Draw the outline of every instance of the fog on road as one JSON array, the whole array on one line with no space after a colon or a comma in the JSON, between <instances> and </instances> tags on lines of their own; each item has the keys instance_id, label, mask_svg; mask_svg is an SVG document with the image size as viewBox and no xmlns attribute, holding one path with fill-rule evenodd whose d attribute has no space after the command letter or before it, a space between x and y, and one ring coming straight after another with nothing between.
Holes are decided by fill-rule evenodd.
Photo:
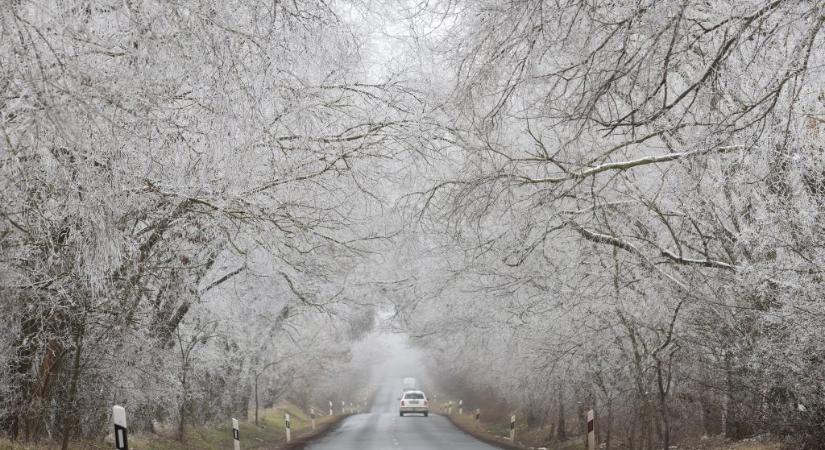
<instances>
[{"instance_id":1,"label":"fog on road","mask_svg":"<svg viewBox=\"0 0 825 450\"><path fill-rule=\"evenodd\" d=\"M385 350L380 358L384 360L375 366L372 377L375 393L369 412L349 417L319 440L307 447L311 450L467 450L473 449L492 450L497 448L477 440L453 426L447 418L433 413L428 418L421 415L411 415L399 416L398 407L403 377L415 377L419 382L421 388L431 397L427 390L429 385L421 356L413 350L408 348L400 338L386 337ZM431 411L437 411L437 407L430 397Z\"/></svg>"}]
</instances>

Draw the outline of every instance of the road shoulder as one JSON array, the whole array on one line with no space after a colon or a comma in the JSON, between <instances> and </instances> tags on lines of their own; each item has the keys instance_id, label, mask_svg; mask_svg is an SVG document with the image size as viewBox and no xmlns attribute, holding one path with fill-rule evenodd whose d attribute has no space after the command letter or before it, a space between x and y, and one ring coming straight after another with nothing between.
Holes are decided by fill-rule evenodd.
<instances>
[{"instance_id":1,"label":"road shoulder","mask_svg":"<svg viewBox=\"0 0 825 450\"><path fill-rule=\"evenodd\" d=\"M345 419L352 416L351 414L336 416L331 420L325 422L316 427L316 430L307 432L300 435L291 443L285 445L284 450L303 450L311 443L323 437L338 426Z\"/></svg>"},{"instance_id":2,"label":"road shoulder","mask_svg":"<svg viewBox=\"0 0 825 450\"><path fill-rule=\"evenodd\" d=\"M522 450L528 447L519 446L514 444L509 441L490 434L473 423L469 423L469 424L459 420L454 416L443 414L438 414L447 418L451 424L466 434L467 434L478 440L497 447L508 450Z\"/></svg>"}]
</instances>

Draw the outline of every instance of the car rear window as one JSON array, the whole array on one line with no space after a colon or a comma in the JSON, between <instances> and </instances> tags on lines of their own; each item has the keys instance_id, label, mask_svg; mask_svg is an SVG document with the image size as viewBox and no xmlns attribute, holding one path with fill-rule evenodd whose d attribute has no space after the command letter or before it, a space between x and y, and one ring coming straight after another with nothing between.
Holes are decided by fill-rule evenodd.
<instances>
[{"instance_id":1,"label":"car rear window","mask_svg":"<svg viewBox=\"0 0 825 450\"><path fill-rule=\"evenodd\" d=\"M406 399L424 399L424 395L421 393L406 393L404 397Z\"/></svg>"}]
</instances>

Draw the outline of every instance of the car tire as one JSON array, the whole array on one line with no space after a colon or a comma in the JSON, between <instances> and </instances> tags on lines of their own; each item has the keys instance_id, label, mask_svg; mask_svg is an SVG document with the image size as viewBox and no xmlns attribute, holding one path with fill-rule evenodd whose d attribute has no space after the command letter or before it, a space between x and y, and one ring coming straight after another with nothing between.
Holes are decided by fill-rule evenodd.
<instances>
[{"instance_id":1,"label":"car tire","mask_svg":"<svg viewBox=\"0 0 825 450\"><path fill-rule=\"evenodd\" d=\"M424 417L428 417L428 412L424 412Z\"/></svg>"},{"instance_id":2,"label":"car tire","mask_svg":"<svg viewBox=\"0 0 825 450\"><path fill-rule=\"evenodd\" d=\"M399 412L400 417L403 417L404 415L404 413L403 412Z\"/></svg>"}]
</instances>

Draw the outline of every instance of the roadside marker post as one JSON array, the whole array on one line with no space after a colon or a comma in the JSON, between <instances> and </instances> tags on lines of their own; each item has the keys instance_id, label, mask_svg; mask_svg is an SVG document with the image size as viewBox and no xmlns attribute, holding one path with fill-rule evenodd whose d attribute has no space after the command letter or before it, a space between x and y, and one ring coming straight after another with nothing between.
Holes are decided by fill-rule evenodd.
<instances>
[{"instance_id":1,"label":"roadside marker post","mask_svg":"<svg viewBox=\"0 0 825 450\"><path fill-rule=\"evenodd\" d=\"M232 418L232 431L234 450L240 450L239 424L238 420L234 418Z\"/></svg>"},{"instance_id":2,"label":"roadside marker post","mask_svg":"<svg viewBox=\"0 0 825 450\"><path fill-rule=\"evenodd\" d=\"M516 417L515 415L511 415L510 422L510 438L511 442L515 443L515 429Z\"/></svg>"},{"instance_id":3,"label":"roadside marker post","mask_svg":"<svg viewBox=\"0 0 825 450\"><path fill-rule=\"evenodd\" d=\"M477 423L480 419L480 409L476 409L475 416L475 420Z\"/></svg>"},{"instance_id":4,"label":"roadside marker post","mask_svg":"<svg viewBox=\"0 0 825 450\"><path fill-rule=\"evenodd\" d=\"M314 408L311 407L310 411L311 423L312 430L315 431L316 427L316 417L315 413Z\"/></svg>"},{"instance_id":5,"label":"roadside marker post","mask_svg":"<svg viewBox=\"0 0 825 450\"><path fill-rule=\"evenodd\" d=\"M329 401L329 415L332 416L333 414L333 402L331 401Z\"/></svg>"},{"instance_id":6,"label":"roadside marker post","mask_svg":"<svg viewBox=\"0 0 825 450\"><path fill-rule=\"evenodd\" d=\"M345 407L345 402L343 401L341 401L341 410L342 414L346 414Z\"/></svg>"},{"instance_id":7,"label":"roadside marker post","mask_svg":"<svg viewBox=\"0 0 825 450\"><path fill-rule=\"evenodd\" d=\"M587 432L588 450L595 450L595 437L594 410L590 409L587 413Z\"/></svg>"},{"instance_id":8,"label":"roadside marker post","mask_svg":"<svg viewBox=\"0 0 825 450\"><path fill-rule=\"evenodd\" d=\"M113 412L115 450L128 450L128 432L125 408L118 405L113 405Z\"/></svg>"},{"instance_id":9,"label":"roadside marker post","mask_svg":"<svg viewBox=\"0 0 825 450\"><path fill-rule=\"evenodd\" d=\"M285 415L286 439L286 441L288 444L291 440L291 427L290 416L287 412Z\"/></svg>"},{"instance_id":10,"label":"roadside marker post","mask_svg":"<svg viewBox=\"0 0 825 450\"><path fill-rule=\"evenodd\" d=\"M451 415L452 413L452 401L449 401L448 408L448 415Z\"/></svg>"},{"instance_id":11,"label":"roadside marker post","mask_svg":"<svg viewBox=\"0 0 825 450\"><path fill-rule=\"evenodd\" d=\"M463 400L459 400L459 415L463 415Z\"/></svg>"}]
</instances>

